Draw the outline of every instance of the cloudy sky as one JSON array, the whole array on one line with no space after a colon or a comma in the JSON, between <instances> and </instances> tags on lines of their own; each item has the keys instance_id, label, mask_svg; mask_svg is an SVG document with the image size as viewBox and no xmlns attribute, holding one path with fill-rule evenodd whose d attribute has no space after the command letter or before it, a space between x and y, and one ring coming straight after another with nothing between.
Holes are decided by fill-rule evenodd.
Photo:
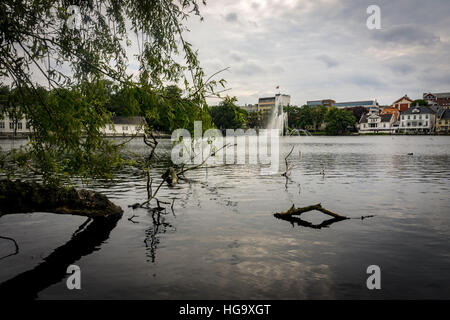
<instances>
[{"instance_id":1,"label":"cloudy sky","mask_svg":"<svg viewBox=\"0 0 450 320\"><path fill-rule=\"evenodd\" d=\"M423 92L450 92L450 0L375 0L209 0L202 12L205 19L202 23L193 17L189 22L190 32L186 37L199 50L201 62L208 75L229 66L231 70L221 74L228 82L228 87L233 88L228 94L237 96L240 104L257 102L258 97L274 94L278 84L282 93L290 94L292 104L303 105L308 100L331 98L337 101L348 101L364 99L376 99L382 104L389 104L405 94L412 98L420 98ZM366 11L369 5L378 5L381 10L381 30L369 30L365 24L369 15Z\"/></svg>"}]
</instances>

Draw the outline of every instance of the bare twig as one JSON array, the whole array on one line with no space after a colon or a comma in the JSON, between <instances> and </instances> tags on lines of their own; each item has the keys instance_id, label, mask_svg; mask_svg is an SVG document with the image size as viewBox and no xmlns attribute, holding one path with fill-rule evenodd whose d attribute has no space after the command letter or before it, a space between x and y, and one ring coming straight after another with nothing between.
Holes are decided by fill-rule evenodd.
<instances>
[{"instance_id":1,"label":"bare twig","mask_svg":"<svg viewBox=\"0 0 450 320\"><path fill-rule=\"evenodd\" d=\"M0 235L0 239L4 239L10 241L12 241L14 244L15 248L15 252L2 257L0 257L0 260L4 259L11 256L15 255L19 253L19 247L15 239L7 237L1 236Z\"/></svg>"}]
</instances>

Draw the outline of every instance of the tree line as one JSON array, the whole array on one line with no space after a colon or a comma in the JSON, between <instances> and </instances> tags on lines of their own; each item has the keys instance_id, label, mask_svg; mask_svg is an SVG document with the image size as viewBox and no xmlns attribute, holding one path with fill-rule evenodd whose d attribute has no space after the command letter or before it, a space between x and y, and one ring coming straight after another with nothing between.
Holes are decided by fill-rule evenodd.
<instances>
[{"instance_id":1,"label":"tree line","mask_svg":"<svg viewBox=\"0 0 450 320\"><path fill-rule=\"evenodd\" d=\"M367 112L365 108L353 108L349 110L334 108L336 107L328 108L324 106L311 106L305 105L301 107L293 106L284 106L284 110L288 115L288 126L287 130L296 129L304 129L310 131L323 131L327 134L332 135L346 134L355 130L355 125L362 115ZM236 105L237 98L227 97L216 106L210 107L210 112L213 122L217 128L221 129L256 128L264 128L272 112L248 112Z\"/></svg>"}]
</instances>

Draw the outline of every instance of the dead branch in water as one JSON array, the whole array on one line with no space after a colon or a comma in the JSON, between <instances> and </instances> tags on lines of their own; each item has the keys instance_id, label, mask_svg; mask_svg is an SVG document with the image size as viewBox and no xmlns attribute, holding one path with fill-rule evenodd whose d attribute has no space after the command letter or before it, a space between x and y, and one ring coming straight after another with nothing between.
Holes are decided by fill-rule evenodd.
<instances>
[{"instance_id":1,"label":"dead branch in water","mask_svg":"<svg viewBox=\"0 0 450 320\"><path fill-rule=\"evenodd\" d=\"M334 218L344 220L349 218L336 213L326 209L322 207L320 203L318 204L309 206L301 208L295 208L294 204L288 211L274 214L276 217L285 216L289 216L298 215L298 216L306 212L312 211L316 210L333 217Z\"/></svg>"},{"instance_id":2,"label":"dead branch in water","mask_svg":"<svg viewBox=\"0 0 450 320\"><path fill-rule=\"evenodd\" d=\"M346 220L351 219L364 219L374 217L373 215L363 216L356 218L347 217L326 209L322 207L320 203L319 204L298 208L293 205L290 209L285 212L277 213L273 215L277 218L288 221L294 226L296 224L299 226L307 227L315 229L320 229L328 227L332 224L337 222ZM310 211L319 211L323 213L332 217L331 219L323 221L322 223L316 225L310 222L303 220L297 216Z\"/></svg>"}]
</instances>

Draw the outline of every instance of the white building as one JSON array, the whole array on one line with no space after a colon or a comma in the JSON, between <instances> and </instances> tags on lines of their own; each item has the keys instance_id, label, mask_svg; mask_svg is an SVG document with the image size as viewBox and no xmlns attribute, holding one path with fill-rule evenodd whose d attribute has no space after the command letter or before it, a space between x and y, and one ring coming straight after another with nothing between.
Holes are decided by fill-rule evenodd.
<instances>
[{"instance_id":1,"label":"white building","mask_svg":"<svg viewBox=\"0 0 450 320\"><path fill-rule=\"evenodd\" d=\"M426 106L413 106L400 114L400 123L399 130L402 132L430 132L434 130L435 126L435 112L430 108Z\"/></svg>"},{"instance_id":2,"label":"white building","mask_svg":"<svg viewBox=\"0 0 450 320\"><path fill-rule=\"evenodd\" d=\"M30 133L32 129L25 117L19 120L9 117L8 113L4 113L0 115L0 135L5 136L25 136Z\"/></svg>"},{"instance_id":3,"label":"white building","mask_svg":"<svg viewBox=\"0 0 450 320\"><path fill-rule=\"evenodd\" d=\"M104 128L103 133L107 136L124 136L143 135L144 131L145 118L136 116L134 117L127 117L117 116L113 118L113 123L106 125L106 128Z\"/></svg>"},{"instance_id":4,"label":"white building","mask_svg":"<svg viewBox=\"0 0 450 320\"><path fill-rule=\"evenodd\" d=\"M102 131L106 136L125 136L142 135L144 132L144 125L145 121L144 117L113 117L113 123L107 125ZM26 118L16 121L8 116L8 114L4 113L0 115L0 136L13 137L14 135L17 137L23 137L28 136L32 132L32 128L27 121Z\"/></svg>"},{"instance_id":5,"label":"white building","mask_svg":"<svg viewBox=\"0 0 450 320\"><path fill-rule=\"evenodd\" d=\"M365 114L361 117L359 124L359 134L370 133L395 133L396 129L394 125L396 121L394 114L386 114L371 113Z\"/></svg>"}]
</instances>

